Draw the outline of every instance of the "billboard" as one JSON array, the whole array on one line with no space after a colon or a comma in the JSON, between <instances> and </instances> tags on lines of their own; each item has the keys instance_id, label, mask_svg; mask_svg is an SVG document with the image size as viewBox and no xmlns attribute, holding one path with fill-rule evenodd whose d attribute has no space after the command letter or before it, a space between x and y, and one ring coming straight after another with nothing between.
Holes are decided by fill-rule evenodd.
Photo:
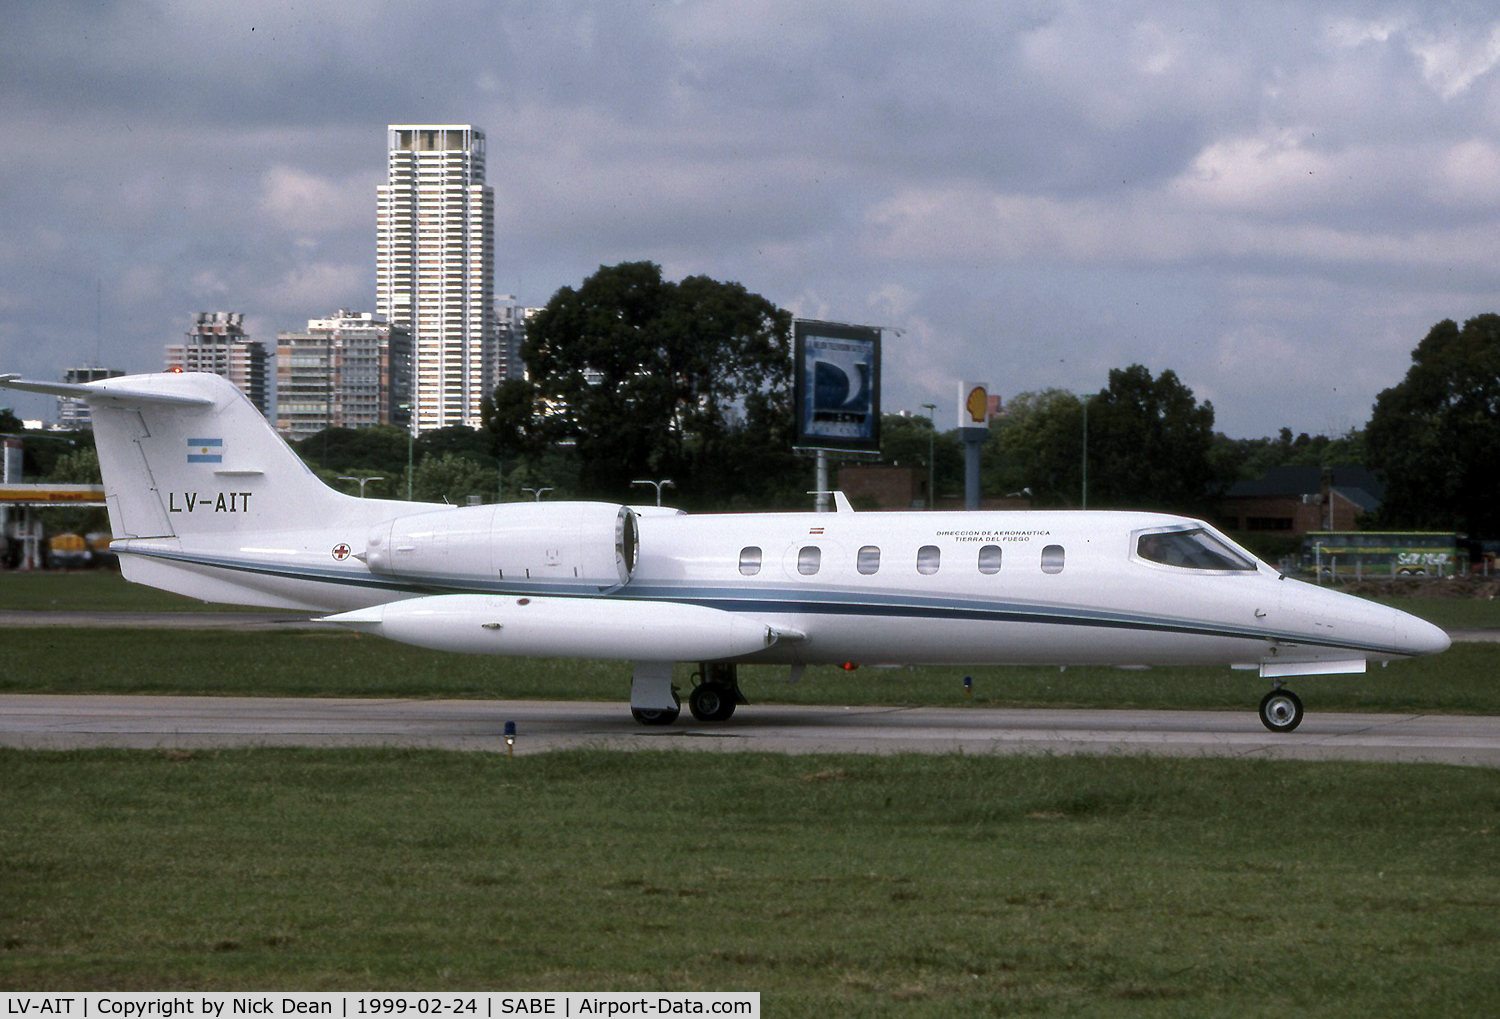
<instances>
[{"instance_id":1,"label":"billboard","mask_svg":"<svg viewBox=\"0 0 1500 1019\"><path fill-rule=\"evenodd\" d=\"M880 393L880 332L878 328L798 319L794 324L796 382L795 401L797 422L795 445L800 448L865 452L879 452Z\"/></svg>"}]
</instances>

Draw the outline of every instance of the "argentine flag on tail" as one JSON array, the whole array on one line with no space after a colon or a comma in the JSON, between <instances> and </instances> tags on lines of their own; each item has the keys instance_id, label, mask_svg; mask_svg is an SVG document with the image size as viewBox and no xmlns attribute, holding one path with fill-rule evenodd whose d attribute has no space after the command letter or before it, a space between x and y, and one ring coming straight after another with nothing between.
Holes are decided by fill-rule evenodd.
<instances>
[{"instance_id":1,"label":"argentine flag on tail","mask_svg":"<svg viewBox=\"0 0 1500 1019\"><path fill-rule=\"evenodd\" d=\"M221 438L191 438L186 439L187 445L187 463L222 463L224 443Z\"/></svg>"}]
</instances>

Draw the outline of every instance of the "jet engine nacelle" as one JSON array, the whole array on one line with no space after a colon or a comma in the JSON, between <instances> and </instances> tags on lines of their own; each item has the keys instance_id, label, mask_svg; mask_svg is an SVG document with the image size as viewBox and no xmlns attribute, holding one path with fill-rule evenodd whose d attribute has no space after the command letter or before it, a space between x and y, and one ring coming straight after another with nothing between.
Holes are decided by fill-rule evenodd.
<instances>
[{"instance_id":1,"label":"jet engine nacelle","mask_svg":"<svg viewBox=\"0 0 1500 1019\"><path fill-rule=\"evenodd\" d=\"M627 584L636 562L637 528L633 512L616 504L581 502L541 503L537 502L466 507L415 514L379 524L368 536L364 562L375 573L410 580L481 579L605 592Z\"/></svg>"}]
</instances>

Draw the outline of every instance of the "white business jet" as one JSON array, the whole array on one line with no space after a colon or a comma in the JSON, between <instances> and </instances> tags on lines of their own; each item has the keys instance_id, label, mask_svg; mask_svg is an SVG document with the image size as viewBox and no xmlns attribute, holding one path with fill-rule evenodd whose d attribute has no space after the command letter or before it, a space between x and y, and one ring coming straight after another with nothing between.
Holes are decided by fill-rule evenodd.
<instances>
[{"instance_id":1,"label":"white business jet","mask_svg":"<svg viewBox=\"0 0 1500 1019\"><path fill-rule=\"evenodd\" d=\"M326 612L325 621L428 648L489 654L597 658L633 662L631 709L643 725L672 724L680 714L673 664L700 663L688 707L699 721L725 721L743 700L736 675L740 663L785 663L795 677L812 664L1217 665L1256 671L1274 686L1259 707L1266 728L1287 733L1303 720L1302 702L1282 685L1289 677L1364 672L1367 664L1442 652L1450 643L1442 629L1399 611L1287 578L1199 520L1144 512L855 512L841 495L834 513L683 514L673 510L595 502L520 503L461 507L345 496L322 484L233 385L214 374L162 372L73 385L0 376L0 387L83 399L90 405L116 551L127 579L203 600Z\"/></svg>"}]
</instances>

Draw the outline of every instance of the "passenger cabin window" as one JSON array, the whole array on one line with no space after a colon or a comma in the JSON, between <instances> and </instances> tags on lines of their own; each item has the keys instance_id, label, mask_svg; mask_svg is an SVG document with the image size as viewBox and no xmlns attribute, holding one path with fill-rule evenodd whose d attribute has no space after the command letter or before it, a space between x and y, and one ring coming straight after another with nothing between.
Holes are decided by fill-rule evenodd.
<instances>
[{"instance_id":1,"label":"passenger cabin window","mask_svg":"<svg viewBox=\"0 0 1500 1019\"><path fill-rule=\"evenodd\" d=\"M1046 545L1041 552L1041 570L1046 574L1058 574L1063 571L1065 562L1065 551L1062 545Z\"/></svg>"},{"instance_id":2,"label":"passenger cabin window","mask_svg":"<svg viewBox=\"0 0 1500 1019\"><path fill-rule=\"evenodd\" d=\"M978 552L978 569L981 574L990 575L998 573L1001 567L1002 551L1001 546L991 545L985 545Z\"/></svg>"},{"instance_id":3,"label":"passenger cabin window","mask_svg":"<svg viewBox=\"0 0 1500 1019\"><path fill-rule=\"evenodd\" d=\"M918 550L916 566L920 575L932 575L938 571L940 564L940 549L933 545L925 545Z\"/></svg>"},{"instance_id":4,"label":"passenger cabin window","mask_svg":"<svg viewBox=\"0 0 1500 1019\"><path fill-rule=\"evenodd\" d=\"M881 551L879 547L873 546L863 546L857 552L857 570L862 575L873 575L877 573L880 567Z\"/></svg>"},{"instance_id":5,"label":"passenger cabin window","mask_svg":"<svg viewBox=\"0 0 1500 1019\"><path fill-rule=\"evenodd\" d=\"M759 573L762 563L762 551L760 547L750 546L742 549L739 556L739 572L746 576L753 576Z\"/></svg>"},{"instance_id":6,"label":"passenger cabin window","mask_svg":"<svg viewBox=\"0 0 1500 1019\"><path fill-rule=\"evenodd\" d=\"M1257 568L1254 562L1202 528L1142 534L1137 541L1137 554L1141 559L1164 565L1188 569L1219 571L1253 571Z\"/></svg>"},{"instance_id":7,"label":"passenger cabin window","mask_svg":"<svg viewBox=\"0 0 1500 1019\"><path fill-rule=\"evenodd\" d=\"M817 574L820 568L821 552L820 548L816 546L805 546L798 552L797 569L800 575L809 576Z\"/></svg>"}]
</instances>

